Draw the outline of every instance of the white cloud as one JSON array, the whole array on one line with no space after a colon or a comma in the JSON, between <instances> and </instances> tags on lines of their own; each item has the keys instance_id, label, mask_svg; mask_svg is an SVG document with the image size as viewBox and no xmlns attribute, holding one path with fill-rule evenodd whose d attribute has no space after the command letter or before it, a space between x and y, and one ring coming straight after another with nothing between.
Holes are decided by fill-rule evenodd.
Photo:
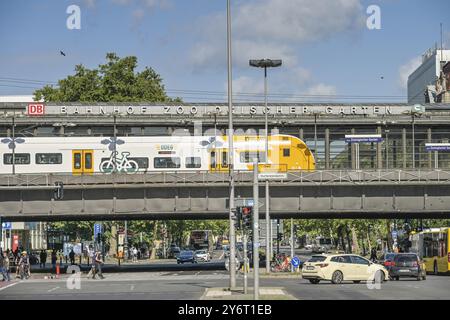
<instances>
[{"instance_id":1,"label":"white cloud","mask_svg":"<svg viewBox=\"0 0 450 320\"><path fill-rule=\"evenodd\" d=\"M264 92L264 87L263 78L261 77L258 79L253 78L245 76L241 76L233 80L233 94L244 93L263 94Z\"/></svg>"},{"instance_id":2,"label":"white cloud","mask_svg":"<svg viewBox=\"0 0 450 320\"><path fill-rule=\"evenodd\" d=\"M410 60L403 65L399 67L399 75L398 82L399 86L403 89L407 89L407 83L409 75L420 66L422 62L422 56L418 56Z\"/></svg>"},{"instance_id":3,"label":"white cloud","mask_svg":"<svg viewBox=\"0 0 450 320\"><path fill-rule=\"evenodd\" d=\"M336 34L357 29L364 30L365 15L359 0L323 0L319 1L301 0L254 0L241 3L232 8L233 60L238 67L248 66L248 58L282 58L286 66L293 67L297 62L297 54L294 47L303 42L320 40ZM197 26L201 39L193 48L191 52L191 62L194 68L202 70L206 68L223 67L226 63L226 17L223 13L211 15L201 20Z\"/></svg>"},{"instance_id":4,"label":"white cloud","mask_svg":"<svg viewBox=\"0 0 450 320\"><path fill-rule=\"evenodd\" d=\"M328 85L321 83L319 83L307 89L306 92L307 95L316 95L320 96L324 95L327 96L331 96L336 95L337 91L337 90L334 86Z\"/></svg>"}]
</instances>

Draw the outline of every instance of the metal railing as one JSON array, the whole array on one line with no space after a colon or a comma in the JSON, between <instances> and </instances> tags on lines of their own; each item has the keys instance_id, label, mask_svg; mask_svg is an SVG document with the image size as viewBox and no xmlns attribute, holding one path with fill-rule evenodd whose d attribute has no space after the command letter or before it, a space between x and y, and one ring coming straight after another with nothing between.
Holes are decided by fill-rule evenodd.
<instances>
[{"instance_id":1,"label":"metal railing","mask_svg":"<svg viewBox=\"0 0 450 320\"><path fill-rule=\"evenodd\" d=\"M107 186L119 188L123 186L140 187L163 186L207 186L211 185L222 186L228 185L229 177L227 172L198 171L194 172L180 171L166 171L162 172L140 172L133 174L105 174L101 173L88 175L73 175L69 173L27 174L0 174L0 189L4 190L25 189L49 189L54 188L56 182L63 182L65 188L70 189ZM288 171L286 179L279 178L270 182L273 186L332 185L376 185L385 184L389 185L398 184L450 184L450 170L376 170L366 171L344 170L320 170L316 171ZM245 185L252 183L252 171L235 171L235 180L237 184Z\"/></svg>"}]
</instances>

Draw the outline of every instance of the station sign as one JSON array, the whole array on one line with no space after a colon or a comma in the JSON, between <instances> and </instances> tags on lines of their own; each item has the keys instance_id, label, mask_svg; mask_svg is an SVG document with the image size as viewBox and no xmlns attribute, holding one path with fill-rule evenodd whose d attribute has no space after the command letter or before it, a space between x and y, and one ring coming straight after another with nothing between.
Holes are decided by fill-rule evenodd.
<instances>
[{"instance_id":1,"label":"station sign","mask_svg":"<svg viewBox=\"0 0 450 320\"><path fill-rule=\"evenodd\" d=\"M450 151L450 143L426 143L425 146L426 151L430 152L433 151Z\"/></svg>"},{"instance_id":2,"label":"station sign","mask_svg":"<svg viewBox=\"0 0 450 320\"><path fill-rule=\"evenodd\" d=\"M2 222L2 229L9 230L13 229L12 228L12 223L10 222Z\"/></svg>"},{"instance_id":3,"label":"station sign","mask_svg":"<svg viewBox=\"0 0 450 320\"><path fill-rule=\"evenodd\" d=\"M45 114L45 105L43 104L28 104L27 109L27 114L31 116L41 116Z\"/></svg>"},{"instance_id":4,"label":"station sign","mask_svg":"<svg viewBox=\"0 0 450 320\"><path fill-rule=\"evenodd\" d=\"M102 228L101 224L97 223L98 224L94 224L94 239L96 239L99 233L100 235L102 232Z\"/></svg>"},{"instance_id":5,"label":"station sign","mask_svg":"<svg viewBox=\"0 0 450 320\"><path fill-rule=\"evenodd\" d=\"M346 143L381 143L383 140L381 134L374 134L372 135L345 135L345 139Z\"/></svg>"},{"instance_id":6,"label":"station sign","mask_svg":"<svg viewBox=\"0 0 450 320\"><path fill-rule=\"evenodd\" d=\"M266 173L259 173L258 175L258 179L261 180L283 180L287 179L287 173L270 173L264 172Z\"/></svg>"},{"instance_id":7,"label":"station sign","mask_svg":"<svg viewBox=\"0 0 450 320\"><path fill-rule=\"evenodd\" d=\"M172 105L150 104L105 104L101 103L85 104L72 104L60 105L52 103L48 104L38 103L29 103L27 110L27 115L57 115L64 116L71 115L76 116L80 115L107 116L115 115L119 116L144 115L172 115L196 117L209 117L213 115L227 116L228 112L228 106L223 104L190 104ZM315 114L328 115L360 115L371 116L394 115L401 115L406 112L411 112L412 107L408 105L331 105L283 104L271 104L265 109L263 104L237 104L233 106L233 114L240 116L246 116L263 115L266 113L276 116L310 116Z\"/></svg>"},{"instance_id":8,"label":"station sign","mask_svg":"<svg viewBox=\"0 0 450 320\"><path fill-rule=\"evenodd\" d=\"M235 207L253 207L254 205L254 200L252 199L241 198L237 198L236 200L235 198Z\"/></svg>"}]
</instances>

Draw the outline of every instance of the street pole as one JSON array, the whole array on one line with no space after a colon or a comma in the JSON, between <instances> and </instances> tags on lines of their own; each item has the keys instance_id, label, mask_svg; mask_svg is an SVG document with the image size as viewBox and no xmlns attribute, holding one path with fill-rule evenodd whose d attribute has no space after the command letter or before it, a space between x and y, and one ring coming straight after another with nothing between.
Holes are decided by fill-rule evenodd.
<instances>
[{"instance_id":1,"label":"street pole","mask_svg":"<svg viewBox=\"0 0 450 320\"><path fill-rule=\"evenodd\" d=\"M317 156L317 113L314 113L314 154L317 162L318 157Z\"/></svg>"},{"instance_id":2,"label":"street pole","mask_svg":"<svg viewBox=\"0 0 450 320\"><path fill-rule=\"evenodd\" d=\"M435 165L435 169L436 171L439 167L439 162L438 151L435 151L434 154Z\"/></svg>"},{"instance_id":3,"label":"street pole","mask_svg":"<svg viewBox=\"0 0 450 320\"><path fill-rule=\"evenodd\" d=\"M385 129L386 137L386 169L390 168L389 167L389 139L388 141L389 137L389 132L391 132L387 129Z\"/></svg>"},{"instance_id":4,"label":"street pole","mask_svg":"<svg viewBox=\"0 0 450 320\"><path fill-rule=\"evenodd\" d=\"M415 121L415 115L416 114L412 113L412 168L415 169L415 125L414 127Z\"/></svg>"},{"instance_id":5,"label":"street pole","mask_svg":"<svg viewBox=\"0 0 450 320\"><path fill-rule=\"evenodd\" d=\"M228 86L228 108L229 124L228 133L229 147L228 157L230 194L229 199L229 223L230 263L230 291L236 287L236 271L235 228L234 187L234 164L233 155L234 151L233 146L233 115L232 92L232 65L231 34L231 17L230 0L227 0L227 52Z\"/></svg>"},{"instance_id":6,"label":"street pole","mask_svg":"<svg viewBox=\"0 0 450 320\"><path fill-rule=\"evenodd\" d=\"M16 149L15 140L15 117L13 114L12 121L12 147L13 145L12 152L12 174L15 175L15 147Z\"/></svg>"},{"instance_id":7,"label":"street pole","mask_svg":"<svg viewBox=\"0 0 450 320\"><path fill-rule=\"evenodd\" d=\"M247 274L248 270L247 268L248 264L247 242L247 236L245 228L243 226L242 230L243 240L243 246L244 264L244 288L244 294L247 294L248 290L248 278Z\"/></svg>"},{"instance_id":8,"label":"street pole","mask_svg":"<svg viewBox=\"0 0 450 320\"><path fill-rule=\"evenodd\" d=\"M113 115L114 119L114 129L113 127L114 133L113 131L114 140L113 144L114 150L113 148L114 156L114 171L117 172L117 153L116 149L117 141L117 135L116 118L116 114Z\"/></svg>"},{"instance_id":9,"label":"street pole","mask_svg":"<svg viewBox=\"0 0 450 320\"><path fill-rule=\"evenodd\" d=\"M265 182L265 211L266 233L266 273L270 273L270 244L269 246L270 240L270 220L269 205L270 199L269 186L269 182L267 179ZM267 75L267 67L264 67L264 86L265 108L265 161L267 165L268 163L268 109L268 98L267 94L268 90Z\"/></svg>"},{"instance_id":10,"label":"street pole","mask_svg":"<svg viewBox=\"0 0 450 320\"><path fill-rule=\"evenodd\" d=\"M124 233L125 231L124 247L125 255L124 255L126 260L128 260L128 241L127 224L127 220L125 220Z\"/></svg>"},{"instance_id":11,"label":"street pole","mask_svg":"<svg viewBox=\"0 0 450 320\"><path fill-rule=\"evenodd\" d=\"M293 259L294 255L294 221L292 217L291 219L291 260ZM291 272L294 272L294 267L291 263Z\"/></svg>"},{"instance_id":12,"label":"street pole","mask_svg":"<svg viewBox=\"0 0 450 320\"><path fill-rule=\"evenodd\" d=\"M259 196L258 173L258 159L256 158L253 162L253 197L254 201L253 212L253 258L254 282L254 300L259 300L259 236L258 231L259 209Z\"/></svg>"},{"instance_id":13,"label":"street pole","mask_svg":"<svg viewBox=\"0 0 450 320\"><path fill-rule=\"evenodd\" d=\"M279 255L280 250L279 235L280 219L277 219L277 255Z\"/></svg>"}]
</instances>

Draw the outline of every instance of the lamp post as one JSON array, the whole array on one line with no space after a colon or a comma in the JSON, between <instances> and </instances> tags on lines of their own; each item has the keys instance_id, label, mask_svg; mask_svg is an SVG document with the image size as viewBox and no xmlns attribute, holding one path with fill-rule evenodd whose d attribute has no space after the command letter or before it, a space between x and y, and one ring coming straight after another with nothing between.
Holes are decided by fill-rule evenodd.
<instances>
[{"instance_id":1,"label":"lamp post","mask_svg":"<svg viewBox=\"0 0 450 320\"><path fill-rule=\"evenodd\" d=\"M262 60L249 60L249 65L253 67L264 68L264 98L265 130L265 159L266 165L268 162L268 123L267 90L267 68L272 67L280 67L282 64L282 60L260 59ZM266 241L266 272L269 273L270 271L270 258L272 255L270 251L270 247L269 243L271 239L270 238L270 225L269 202L269 182L267 179L265 182L265 203Z\"/></svg>"},{"instance_id":2,"label":"lamp post","mask_svg":"<svg viewBox=\"0 0 450 320\"><path fill-rule=\"evenodd\" d=\"M230 261L229 265L230 269L230 289L234 289L236 286L236 267L235 228L236 210L234 202L234 168L233 129L233 115L232 92L232 71L231 28L231 15L230 0L227 0L227 59L228 105L228 121L229 119L228 138L229 142L228 147L229 183L229 189L230 193L229 198L229 225Z\"/></svg>"},{"instance_id":3,"label":"lamp post","mask_svg":"<svg viewBox=\"0 0 450 320\"><path fill-rule=\"evenodd\" d=\"M378 121L375 123L380 124L382 124L385 128L385 147L386 169L389 169L389 136L390 130L388 129L388 125L390 124L394 124L397 122L393 121Z\"/></svg>"},{"instance_id":4,"label":"lamp post","mask_svg":"<svg viewBox=\"0 0 450 320\"><path fill-rule=\"evenodd\" d=\"M416 104L410 111L405 111L404 114L412 115L411 116L412 120L411 119L412 131L412 168L415 169L415 143L415 119L416 117L420 117L423 113L422 107L420 104Z\"/></svg>"}]
</instances>

